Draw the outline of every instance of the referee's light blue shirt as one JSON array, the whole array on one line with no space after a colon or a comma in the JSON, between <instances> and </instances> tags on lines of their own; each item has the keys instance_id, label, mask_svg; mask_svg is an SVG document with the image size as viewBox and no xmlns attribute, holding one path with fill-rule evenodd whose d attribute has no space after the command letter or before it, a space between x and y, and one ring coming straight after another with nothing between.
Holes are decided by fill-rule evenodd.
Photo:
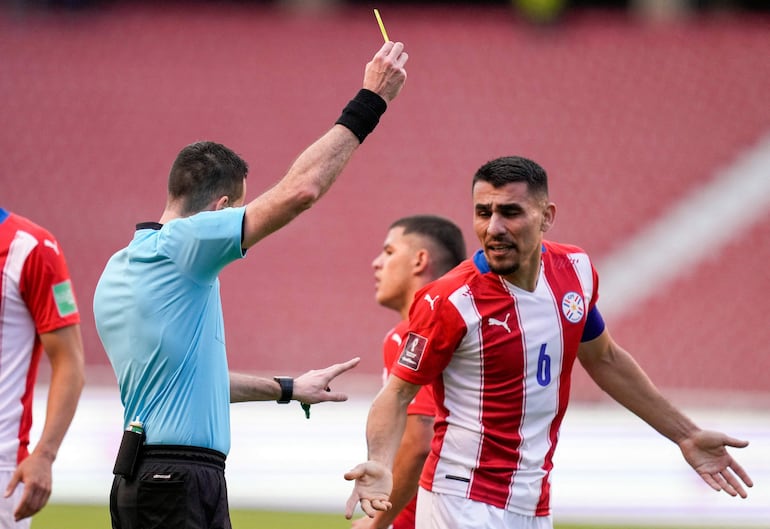
<instances>
[{"instance_id":1,"label":"referee's light blue shirt","mask_svg":"<svg viewBox=\"0 0 770 529\"><path fill-rule=\"evenodd\" d=\"M172 220L158 229L138 229L129 245L111 257L97 285L94 297L94 314L98 333L116 374L124 407L124 425L137 418L144 423L147 444L170 444L209 448L227 454L230 448L229 377L218 275L224 266L242 257L241 234L245 207L200 213L190 217Z\"/></svg>"}]
</instances>

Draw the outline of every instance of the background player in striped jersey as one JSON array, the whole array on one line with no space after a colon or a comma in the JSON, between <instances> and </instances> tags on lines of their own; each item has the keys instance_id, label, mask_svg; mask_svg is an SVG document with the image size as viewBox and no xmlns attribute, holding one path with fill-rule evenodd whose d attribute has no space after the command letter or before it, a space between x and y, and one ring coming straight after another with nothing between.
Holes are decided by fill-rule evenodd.
<instances>
[{"instance_id":1,"label":"background player in striped jersey","mask_svg":"<svg viewBox=\"0 0 770 529\"><path fill-rule=\"evenodd\" d=\"M542 239L555 220L556 206L548 199L547 174L538 164L522 157L504 157L487 162L473 177L474 228L482 247L473 257L417 293L409 315L409 331L389 381L374 400L367 421L368 460L344 475L356 482L345 511L350 517L357 502L370 517L390 507L391 469L404 423L404 410L421 386L432 382L437 401L435 437L420 480L416 526L420 528L484 528L551 529L550 478L558 433L568 403L571 371L576 357L602 390L678 445L685 459L713 489L747 497L742 482L751 487L751 478L727 451L725 447L746 447L748 443L717 432L702 430L664 398L630 354L612 339L597 308L598 277L586 253L580 248Z\"/></svg>"},{"instance_id":2,"label":"background player in striped jersey","mask_svg":"<svg viewBox=\"0 0 770 529\"><path fill-rule=\"evenodd\" d=\"M384 382L390 374L390 367L397 358L403 338L406 334L409 308L416 292L460 263L467 256L462 231L452 222L444 218L431 215L416 215L399 219L391 224L381 251L372 264L375 272L376 288L376 302L399 313L402 319L386 336L383 344ZM393 475L393 490L390 496L391 510L378 512L374 518L364 517L352 522L353 529L414 529L416 498L419 477L433 437L433 426L436 410L432 392L428 386L423 386L408 406L404 433L394 462Z\"/></svg>"},{"instance_id":3,"label":"background player in striped jersey","mask_svg":"<svg viewBox=\"0 0 770 529\"><path fill-rule=\"evenodd\" d=\"M31 517L46 505L50 495L52 484L52 464L74 415L84 382L84 361L79 312L64 255L56 239L48 230L23 217L0 208L0 367L0 425L0 490L5 491L0 503L0 528L29 528ZM40 357L44 350L49 360L51 372L46 415L41 435L32 453L28 452L29 434L32 421L32 400Z\"/></svg>"}]
</instances>

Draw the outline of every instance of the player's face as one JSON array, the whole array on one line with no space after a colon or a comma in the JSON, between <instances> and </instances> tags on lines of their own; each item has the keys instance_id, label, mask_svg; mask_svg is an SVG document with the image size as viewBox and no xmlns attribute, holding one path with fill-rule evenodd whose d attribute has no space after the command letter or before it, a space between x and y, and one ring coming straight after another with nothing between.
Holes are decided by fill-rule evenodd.
<instances>
[{"instance_id":1,"label":"player's face","mask_svg":"<svg viewBox=\"0 0 770 529\"><path fill-rule=\"evenodd\" d=\"M480 241L490 268L494 272L505 277L515 284L521 284L519 274L526 278L531 278L531 274L539 270L542 235L552 224L556 207L543 198L529 194L526 182L516 182L497 188L487 182L478 181L473 188L474 216L474 229Z\"/></svg>"},{"instance_id":2,"label":"player's face","mask_svg":"<svg viewBox=\"0 0 770 529\"><path fill-rule=\"evenodd\" d=\"M396 227L388 231L384 244L382 252L373 260L372 265L374 272L376 292L375 296L378 303L399 312L411 302L409 288L410 280L413 274L415 260L417 251L415 236L411 234L405 236L403 227Z\"/></svg>"}]
</instances>

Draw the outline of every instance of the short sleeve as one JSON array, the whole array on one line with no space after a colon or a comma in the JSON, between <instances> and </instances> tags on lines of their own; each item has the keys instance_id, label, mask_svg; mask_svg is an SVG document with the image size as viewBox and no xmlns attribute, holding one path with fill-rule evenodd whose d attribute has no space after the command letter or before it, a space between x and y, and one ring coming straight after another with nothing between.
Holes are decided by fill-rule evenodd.
<instances>
[{"instance_id":1,"label":"short sleeve","mask_svg":"<svg viewBox=\"0 0 770 529\"><path fill-rule=\"evenodd\" d=\"M204 283L214 281L221 270L228 264L246 255L241 247L243 218L245 214L245 207L239 208L228 208L217 211L205 211L189 217L174 220L165 225L161 231L159 244L165 254L169 256L184 273L197 282Z\"/></svg>"},{"instance_id":2,"label":"short sleeve","mask_svg":"<svg viewBox=\"0 0 770 529\"><path fill-rule=\"evenodd\" d=\"M31 314L37 333L41 334L79 323L80 317L74 290L63 252L54 238L51 236L40 239L25 261L23 266L19 284L20 293Z\"/></svg>"},{"instance_id":3,"label":"short sleeve","mask_svg":"<svg viewBox=\"0 0 770 529\"><path fill-rule=\"evenodd\" d=\"M466 332L465 324L452 303L443 296L433 297L429 291L424 289L418 292L410 309L409 320L409 328L398 356L391 369L392 373L410 383L424 385L429 384L437 379L452 359L453 354Z\"/></svg>"}]
</instances>

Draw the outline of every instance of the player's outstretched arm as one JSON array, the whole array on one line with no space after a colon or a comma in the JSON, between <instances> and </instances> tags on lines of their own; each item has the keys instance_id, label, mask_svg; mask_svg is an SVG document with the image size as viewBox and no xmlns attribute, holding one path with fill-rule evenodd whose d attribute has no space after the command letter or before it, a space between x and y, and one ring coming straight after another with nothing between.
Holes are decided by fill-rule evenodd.
<instances>
[{"instance_id":1,"label":"player's outstretched arm","mask_svg":"<svg viewBox=\"0 0 770 529\"><path fill-rule=\"evenodd\" d=\"M694 422L665 398L630 354L617 344L605 330L600 336L591 341L581 344L578 354L581 363L593 380L614 399L641 418L661 434L678 444L688 462L714 490L723 490L733 496L747 497L736 475L748 486L753 486L749 476L726 451L727 446L739 448L747 446L748 442L734 439L720 433L701 430Z\"/></svg>"},{"instance_id":2,"label":"player's outstretched arm","mask_svg":"<svg viewBox=\"0 0 770 529\"><path fill-rule=\"evenodd\" d=\"M374 518L364 517L353 521L350 529L386 529L390 527L395 519L417 494L421 472L430 449L433 434L434 416L411 414L407 416L405 430L393 466L393 485L389 500L392 507L387 511L378 511Z\"/></svg>"},{"instance_id":3,"label":"player's outstretched arm","mask_svg":"<svg viewBox=\"0 0 770 529\"><path fill-rule=\"evenodd\" d=\"M354 488L346 504L345 516L348 520L352 518L356 505L360 503L362 509L367 516L372 517L379 511L388 511L392 506L389 497L393 485L391 469L402 438L406 423L406 409L421 386L412 384L391 375L388 381L375 398L369 411L366 428L369 460L356 466L344 475L345 479L354 482Z\"/></svg>"},{"instance_id":4,"label":"player's outstretched arm","mask_svg":"<svg viewBox=\"0 0 770 529\"><path fill-rule=\"evenodd\" d=\"M283 178L273 187L249 203L246 208L242 246L247 249L266 236L282 227L321 198L331 186L368 133L374 129L386 107L399 93L406 79L405 63L409 59L402 43L386 42L365 67L363 88L345 108L340 118L332 128L300 154Z\"/></svg>"}]
</instances>

